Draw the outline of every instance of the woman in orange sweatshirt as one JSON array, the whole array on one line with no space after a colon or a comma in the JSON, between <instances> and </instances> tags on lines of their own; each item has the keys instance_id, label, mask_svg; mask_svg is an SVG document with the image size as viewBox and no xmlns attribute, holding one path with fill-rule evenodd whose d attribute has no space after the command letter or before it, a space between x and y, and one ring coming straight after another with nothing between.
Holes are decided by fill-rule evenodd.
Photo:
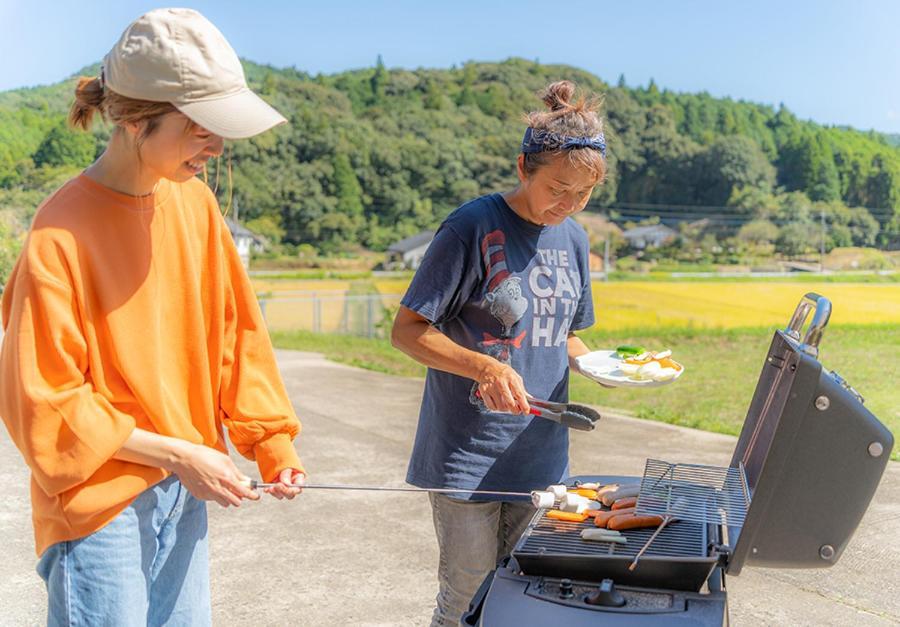
<instances>
[{"instance_id":1,"label":"woman in orange sweatshirt","mask_svg":"<svg viewBox=\"0 0 900 627\"><path fill-rule=\"evenodd\" d=\"M240 453L257 461L262 479L279 483L268 491L278 498L294 498L305 477L292 441L301 429L279 375L273 351L256 299L212 191L196 177L209 158L221 155L224 140L254 136L286 120L248 89L238 57L218 30L195 10L165 9L149 12L131 24L104 60L100 78L80 80L69 121L87 130L96 111L115 126L107 148L97 161L45 200L37 211L26 244L3 294L2 319L6 334L0 355L0 416L29 467L38 564L49 593L48 624L207 624L210 614L205 500L228 507L259 498L227 455L224 430Z\"/></svg>"}]
</instances>

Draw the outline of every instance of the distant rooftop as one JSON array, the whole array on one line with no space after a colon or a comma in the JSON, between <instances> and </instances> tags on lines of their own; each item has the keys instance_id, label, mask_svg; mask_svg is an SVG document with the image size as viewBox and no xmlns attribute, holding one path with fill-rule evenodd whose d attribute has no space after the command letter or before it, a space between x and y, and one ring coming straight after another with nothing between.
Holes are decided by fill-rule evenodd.
<instances>
[{"instance_id":1,"label":"distant rooftop","mask_svg":"<svg viewBox=\"0 0 900 627\"><path fill-rule=\"evenodd\" d=\"M660 224L651 225L635 227L624 231L623 235L626 237L642 237L654 234L675 235L676 231L666 225Z\"/></svg>"},{"instance_id":2,"label":"distant rooftop","mask_svg":"<svg viewBox=\"0 0 900 627\"><path fill-rule=\"evenodd\" d=\"M427 230L401 240L391 245L388 249L390 252L405 253L427 244L434 238L435 232L430 230Z\"/></svg>"}]
</instances>

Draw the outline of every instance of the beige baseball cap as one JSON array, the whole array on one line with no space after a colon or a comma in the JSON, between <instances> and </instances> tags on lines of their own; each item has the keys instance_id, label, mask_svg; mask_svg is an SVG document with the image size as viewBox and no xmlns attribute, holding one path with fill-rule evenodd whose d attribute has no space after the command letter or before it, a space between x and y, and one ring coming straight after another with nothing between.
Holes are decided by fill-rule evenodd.
<instances>
[{"instance_id":1,"label":"beige baseball cap","mask_svg":"<svg viewBox=\"0 0 900 627\"><path fill-rule=\"evenodd\" d=\"M254 136L287 121L284 117L248 88L243 70L237 55L220 31L200 13L191 9L168 8L149 11L129 25L117 43L104 58L102 76L108 88L126 97L158 102L169 102L193 121L213 133L227 139L236 139Z\"/></svg>"}]
</instances>

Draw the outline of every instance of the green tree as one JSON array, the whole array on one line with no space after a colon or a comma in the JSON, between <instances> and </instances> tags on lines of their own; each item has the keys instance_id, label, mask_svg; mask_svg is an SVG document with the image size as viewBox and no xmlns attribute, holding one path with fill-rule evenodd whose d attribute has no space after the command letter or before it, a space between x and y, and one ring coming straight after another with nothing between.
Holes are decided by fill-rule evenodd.
<instances>
[{"instance_id":1,"label":"green tree","mask_svg":"<svg viewBox=\"0 0 900 627\"><path fill-rule=\"evenodd\" d=\"M694 168L695 202L704 205L721 206L728 202L737 189L753 188L765 194L771 191L775 180L775 170L756 143L745 136L724 136L716 140L706 149L697 155Z\"/></svg>"},{"instance_id":2,"label":"green tree","mask_svg":"<svg viewBox=\"0 0 900 627\"><path fill-rule=\"evenodd\" d=\"M71 166L84 167L88 165L94 160L96 151L96 141L93 134L71 130L62 122L52 127L36 151L33 157L35 165L39 167L46 166Z\"/></svg>"},{"instance_id":3,"label":"green tree","mask_svg":"<svg viewBox=\"0 0 900 627\"><path fill-rule=\"evenodd\" d=\"M371 97L370 101L372 104L379 105L383 103L385 98L385 86L389 78L388 73L384 65L381 54L378 54L374 71L369 81L371 92Z\"/></svg>"},{"instance_id":4,"label":"green tree","mask_svg":"<svg viewBox=\"0 0 900 627\"><path fill-rule=\"evenodd\" d=\"M337 201L336 211L351 217L357 217L363 215L362 190L348 156L343 153L338 153L333 160L334 173L333 179Z\"/></svg>"},{"instance_id":5,"label":"green tree","mask_svg":"<svg viewBox=\"0 0 900 627\"><path fill-rule=\"evenodd\" d=\"M756 246L773 244L778 238L779 234L779 228L770 221L763 219L756 219L747 223L740 228L737 235L738 239L742 241Z\"/></svg>"},{"instance_id":6,"label":"green tree","mask_svg":"<svg viewBox=\"0 0 900 627\"><path fill-rule=\"evenodd\" d=\"M463 73L461 89L457 101L458 106L467 106L476 105L477 101L473 90L476 79L476 73L474 63L466 63L463 69Z\"/></svg>"}]
</instances>

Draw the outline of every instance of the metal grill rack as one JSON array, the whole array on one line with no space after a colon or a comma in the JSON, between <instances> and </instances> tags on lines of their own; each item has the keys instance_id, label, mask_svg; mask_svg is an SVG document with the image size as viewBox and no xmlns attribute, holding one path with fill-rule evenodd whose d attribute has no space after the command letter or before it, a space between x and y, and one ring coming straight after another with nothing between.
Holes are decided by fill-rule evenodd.
<instances>
[{"instance_id":1,"label":"metal grill rack","mask_svg":"<svg viewBox=\"0 0 900 627\"><path fill-rule=\"evenodd\" d=\"M633 557L656 529L635 529L622 532L628 540L626 544L582 540L580 534L583 529L595 528L590 520L582 523L556 521L542 516L530 530L525 540L517 550L518 554L528 554L541 555L558 554L590 556L595 555L614 556L626 558ZM686 557L706 556L708 542L706 525L687 522L680 522L665 529L647 552L647 556Z\"/></svg>"},{"instance_id":2,"label":"metal grill rack","mask_svg":"<svg viewBox=\"0 0 900 627\"><path fill-rule=\"evenodd\" d=\"M743 465L729 468L694 464L673 463L652 459L647 459L635 510L638 515L655 515L698 523L707 523L738 528L743 525L750 502L750 495Z\"/></svg>"}]
</instances>

